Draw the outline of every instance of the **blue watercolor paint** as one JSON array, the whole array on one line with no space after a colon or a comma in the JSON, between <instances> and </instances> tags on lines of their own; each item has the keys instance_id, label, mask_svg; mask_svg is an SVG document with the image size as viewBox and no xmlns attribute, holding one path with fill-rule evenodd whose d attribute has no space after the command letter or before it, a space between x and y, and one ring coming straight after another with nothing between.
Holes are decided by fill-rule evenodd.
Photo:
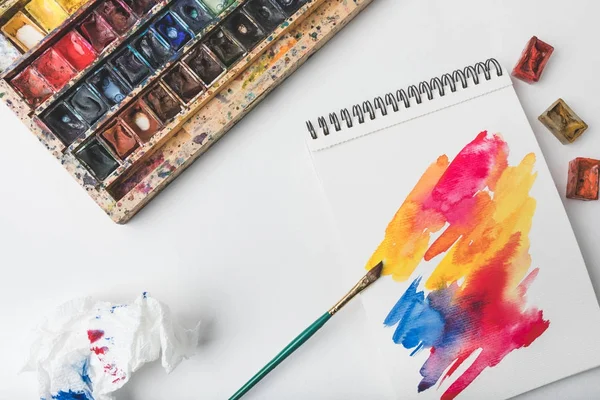
<instances>
[{"instance_id":1,"label":"blue watercolor paint","mask_svg":"<svg viewBox=\"0 0 600 400\"><path fill-rule=\"evenodd\" d=\"M82 380L86 385L87 386L89 391L92 392L93 388L91 379L89 375L89 357L84 360L82 365L80 375Z\"/></svg>"},{"instance_id":2,"label":"blue watercolor paint","mask_svg":"<svg viewBox=\"0 0 600 400\"><path fill-rule=\"evenodd\" d=\"M401 344L407 349L416 349L410 354L414 355L423 347L430 347L439 345L444 333L444 317L440 312L432 307L428 299L426 300L423 291L417 292L417 288L422 278L416 278L391 310L384 321L384 325L390 327L398 324L391 339L397 344Z\"/></svg>"},{"instance_id":3,"label":"blue watercolor paint","mask_svg":"<svg viewBox=\"0 0 600 400\"><path fill-rule=\"evenodd\" d=\"M74 392L70 390L67 392L61 391L54 395L52 397L53 400L94 400L93 397L89 396L84 392Z\"/></svg>"},{"instance_id":4,"label":"blue watercolor paint","mask_svg":"<svg viewBox=\"0 0 600 400\"><path fill-rule=\"evenodd\" d=\"M154 27L161 35L174 49L178 50L191 40L192 36L176 19L172 14L167 13L154 24Z\"/></svg>"}]
</instances>

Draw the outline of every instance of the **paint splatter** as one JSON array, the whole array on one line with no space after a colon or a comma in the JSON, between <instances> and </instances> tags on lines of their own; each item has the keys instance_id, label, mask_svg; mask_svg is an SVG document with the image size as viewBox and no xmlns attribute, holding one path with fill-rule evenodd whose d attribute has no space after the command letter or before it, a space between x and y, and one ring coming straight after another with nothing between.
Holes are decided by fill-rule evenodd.
<instances>
[{"instance_id":1,"label":"paint splatter","mask_svg":"<svg viewBox=\"0 0 600 400\"><path fill-rule=\"evenodd\" d=\"M550 322L544 319L542 310L526 305L526 293L539 272L537 268L530 270L529 233L536 205L529 192L536 178L533 172L535 154L527 154L517 166L508 166L508 146L500 135L490 135L484 131L460 151L452 162L444 154L427 169L387 227L384 239L367 264L368 270L383 259L384 273L399 281L407 281L422 260L429 261L441 255L439 262L424 284L429 293L419 289L421 277L416 278L391 310L384 323L387 327L396 326L392 338L395 343L413 350L411 355L428 348L430 355L420 371L423 378L418 386L419 393L450 377L455 380L442 395L442 399L454 399L487 368L497 366L511 351L529 346L548 329ZM458 376L454 376L458 368L469 358L474 361ZM440 233L431 244L431 235Z\"/></svg>"},{"instance_id":2,"label":"paint splatter","mask_svg":"<svg viewBox=\"0 0 600 400\"><path fill-rule=\"evenodd\" d=\"M101 339L104 335L104 331L102 330L89 330L88 329L87 334L90 344L92 344Z\"/></svg>"}]
</instances>

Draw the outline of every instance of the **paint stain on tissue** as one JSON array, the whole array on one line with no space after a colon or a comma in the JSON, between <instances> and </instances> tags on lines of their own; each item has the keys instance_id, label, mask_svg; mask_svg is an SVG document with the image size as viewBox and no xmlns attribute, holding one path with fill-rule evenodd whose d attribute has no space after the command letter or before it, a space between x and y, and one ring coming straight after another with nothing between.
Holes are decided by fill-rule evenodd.
<instances>
[{"instance_id":1,"label":"paint stain on tissue","mask_svg":"<svg viewBox=\"0 0 600 400\"><path fill-rule=\"evenodd\" d=\"M115 305L104 302L93 302L89 299L80 299L69 302L67 306L60 307L41 326L26 369L42 374L44 383L39 390L41 400L115 400L114 393L127 383L134 371L134 366L157 360L162 353L163 367L170 373L181 361L194 353L198 341L199 325L189 331L174 321L168 308L145 292L132 303ZM64 310L76 310L65 315ZM73 361L74 355L82 357Z\"/></svg>"},{"instance_id":2,"label":"paint stain on tissue","mask_svg":"<svg viewBox=\"0 0 600 400\"><path fill-rule=\"evenodd\" d=\"M71 391L65 392L61 391L51 398L54 400L93 400L93 399L83 392L75 392Z\"/></svg>"},{"instance_id":3,"label":"paint stain on tissue","mask_svg":"<svg viewBox=\"0 0 600 400\"><path fill-rule=\"evenodd\" d=\"M104 335L104 331L102 330L88 330L87 333L90 344L92 344L96 342L101 339Z\"/></svg>"}]
</instances>

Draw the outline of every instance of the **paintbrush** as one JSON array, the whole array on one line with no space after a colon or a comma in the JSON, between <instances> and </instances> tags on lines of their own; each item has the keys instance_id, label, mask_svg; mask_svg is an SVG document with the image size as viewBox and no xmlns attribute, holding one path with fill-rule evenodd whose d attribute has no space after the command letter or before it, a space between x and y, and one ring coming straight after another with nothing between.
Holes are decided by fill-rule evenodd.
<instances>
[{"instance_id":1,"label":"paintbrush","mask_svg":"<svg viewBox=\"0 0 600 400\"><path fill-rule=\"evenodd\" d=\"M353 298L377 280L381 275L383 268L383 262L380 262L374 267L343 297L330 309L301 333L267 364L234 394L229 400L235 400L239 399L245 394L277 366L316 333L325 323Z\"/></svg>"}]
</instances>

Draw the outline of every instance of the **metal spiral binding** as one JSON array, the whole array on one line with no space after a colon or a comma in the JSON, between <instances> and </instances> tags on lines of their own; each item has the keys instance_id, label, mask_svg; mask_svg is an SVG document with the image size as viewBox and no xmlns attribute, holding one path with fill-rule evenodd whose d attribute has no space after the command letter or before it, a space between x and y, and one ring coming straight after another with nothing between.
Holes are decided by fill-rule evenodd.
<instances>
[{"instance_id":1,"label":"metal spiral binding","mask_svg":"<svg viewBox=\"0 0 600 400\"><path fill-rule=\"evenodd\" d=\"M481 82L481 74L486 81L492 79L492 67L495 71L497 76L503 76L503 71L498 61L494 57L483 62L479 62L471 66L435 77L428 81L423 81L416 85L409 86L406 90L400 89L393 93L388 93L383 96L375 97L373 101L368 100L352 106L350 111L346 108L341 109L339 113L330 112L327 119L322 116L317 119L319 127L325 136L329 135L332 130L338 131L342 130L344 122L346 128L352 128L357 123L362 124L369 120L378 118L377 109L382 117L391 113L399 112L402 104L406 110L415 104L420 104L425 101L433 100L435 91L441 97L446 96L448 88L453 93L461 88L466 89L471 81L475 86ZM308 130L313 140L318 138L317 132L311 121L305 121Z\"/></svg>"}]
</instances>

